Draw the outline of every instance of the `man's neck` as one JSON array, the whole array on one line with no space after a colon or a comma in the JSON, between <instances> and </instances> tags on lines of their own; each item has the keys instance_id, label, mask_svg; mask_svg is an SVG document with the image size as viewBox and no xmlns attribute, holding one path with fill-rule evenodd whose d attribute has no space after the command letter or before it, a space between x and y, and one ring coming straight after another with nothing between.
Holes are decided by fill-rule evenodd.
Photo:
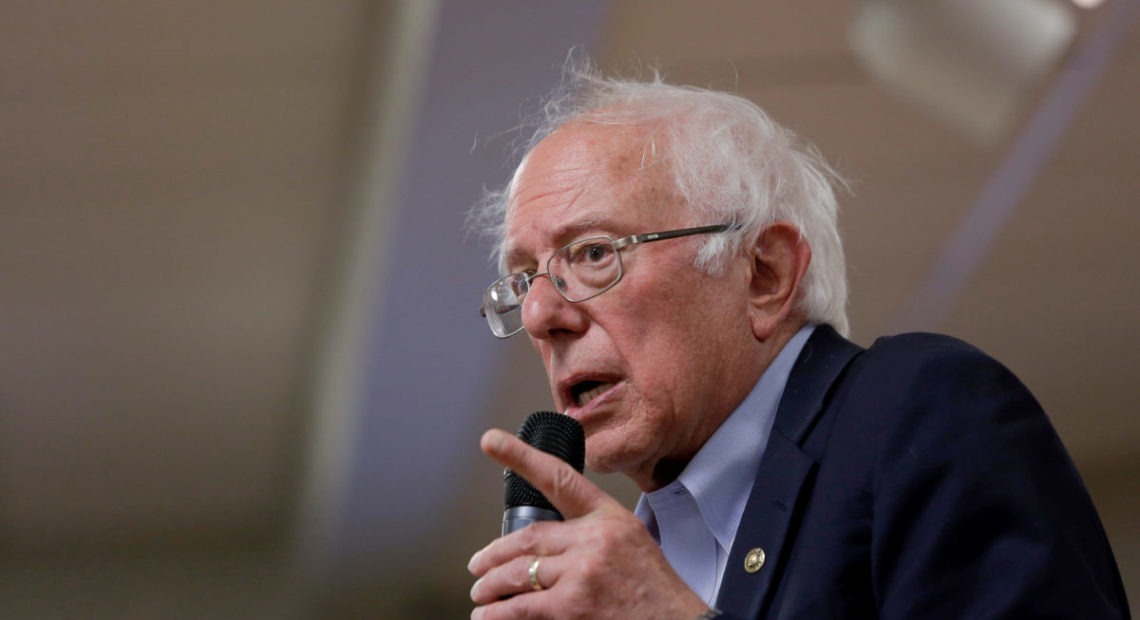
<instances>
[{"instance_id":1,"label":"man's neck","mask_svg":"<svg viewBox=\"0 0 1140 620\"><path fill-rule=\"evenodd\" d=\"M763 374L791 339L806 323L804 320L788 321L767 341L760 343L758 359L750 364L739 388L739 395L723 411L705 412L701 415L711 416L714 423L704 426L699 441L691 443L691 449L685 453L665 456L652 465L648 471L641 471L626 474L642 491L648 493L668 485L677 478L704 444L740 404Z\"/></svg>"}]
</instances>

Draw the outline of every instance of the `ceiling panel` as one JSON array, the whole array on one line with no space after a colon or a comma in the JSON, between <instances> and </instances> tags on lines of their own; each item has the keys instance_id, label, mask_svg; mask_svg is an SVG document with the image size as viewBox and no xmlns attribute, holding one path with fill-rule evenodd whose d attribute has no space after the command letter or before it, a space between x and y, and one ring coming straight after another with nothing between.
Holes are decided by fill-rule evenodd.
<instances>
[{"instance_id":1,"label":"ceiling panel","mask_svg":"<svg viewBox=\"0 0 1140 620\"><path fill-rule=\"evenodd\" d=\"M122 546L133 541L222 537L235 530L277 528L294 500L312 332L341 219L361 42L364 2L275 3L271 12L256 3L208 2L189 4L16 2L0 7L0 137L0 317L0 542L15 547Z\"/></svg>"}]
</instances>

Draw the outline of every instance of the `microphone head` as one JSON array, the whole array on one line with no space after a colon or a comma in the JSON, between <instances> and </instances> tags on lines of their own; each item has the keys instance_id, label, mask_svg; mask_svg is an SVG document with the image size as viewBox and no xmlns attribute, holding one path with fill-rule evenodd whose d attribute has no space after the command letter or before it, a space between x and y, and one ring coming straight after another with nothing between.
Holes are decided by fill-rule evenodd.
<instances>
[{"instance_id":1,"label":"microphone head","mask_svg":"<svg viewBox=\"0 0 1140 620\"><path fill-rule=\"evenodd\" d=\"M578 421L565 414L547 411L539 411L531 414L525 419L518 433L518 437L530 445L555 456L570 464L577 472L582 472L584 467L585 443L584 430ZM504 472L505 507L509 509L519 506L531 506L557 512L547 499L526 480L508 468Z\"/></svg>"}]
</instances>

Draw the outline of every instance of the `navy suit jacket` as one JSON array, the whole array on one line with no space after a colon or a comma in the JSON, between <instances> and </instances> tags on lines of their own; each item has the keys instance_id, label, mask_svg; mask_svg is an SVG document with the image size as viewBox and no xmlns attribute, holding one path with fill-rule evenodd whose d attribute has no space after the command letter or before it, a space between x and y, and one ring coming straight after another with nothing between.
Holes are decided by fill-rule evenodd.
<instances>
[{"instance_id":1,"label":"navy suit jacket","mask_svg":"<svg viewBox=\"0 0 1140 620\"><path fill-rule=\"evenodd\" d=\"M865 351L825 326L816 328L793 368L728 561L716 605L727 619L851 619L1130 618L1123 586L1099 518L1075 468L1042 409L1021 382L1001 364L960 340L931 334L911 334L880 339Z\"/></svg>"}]
</instances>

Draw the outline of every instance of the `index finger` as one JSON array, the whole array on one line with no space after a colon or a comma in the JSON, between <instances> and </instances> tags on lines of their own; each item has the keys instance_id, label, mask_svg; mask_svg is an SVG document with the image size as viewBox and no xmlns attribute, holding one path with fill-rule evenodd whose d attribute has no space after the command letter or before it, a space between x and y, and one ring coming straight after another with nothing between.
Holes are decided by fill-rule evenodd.
<instances>
[{"instance_id":1,"label":"index finger","mask_svg":"<svg viewBox=\"0 0 1140 620\"><path fill-rule=\"evenodd\" d=\"M621 506L618 502L567 463L556 457L531 446L514 436L498 429L491 429L483 435L480 445L484 453L497 462L513 470L541 492L565 518L576 518L609 506Z\"/></svg>"}]
</instances>

